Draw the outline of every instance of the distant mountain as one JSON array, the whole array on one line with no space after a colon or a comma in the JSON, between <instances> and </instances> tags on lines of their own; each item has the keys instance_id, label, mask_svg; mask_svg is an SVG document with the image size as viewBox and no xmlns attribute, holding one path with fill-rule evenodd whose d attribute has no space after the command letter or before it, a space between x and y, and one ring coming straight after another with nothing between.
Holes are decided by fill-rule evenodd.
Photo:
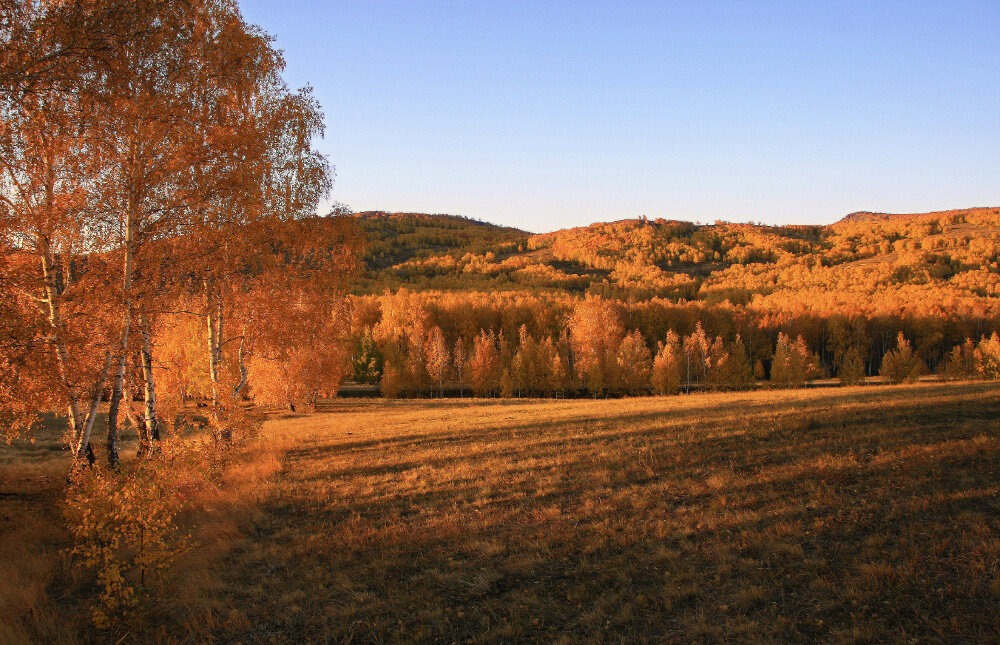
<instances>
[{"instance_id":1,"label":"distant mountain","mask_svg":"<svg viewBox=\"0 0 1000 645\"><path fill-rule=\"evenodd\" d=\"M970 214L987 213L997 209L990 207L973 207L973 208L921 213L899 213L899 214L864 211L852 212L836 223L857 223L896 220L901 220L939 217L966 216Z\"/></svg>"},{"instance_id":2,"label":"distant mountain","mask_svg":"<svg viewBox=\"0 0 1000 645\"><path fill-rule=\"evenodd\" d=\"M794 290L803 297L830 289L867 293L876 288L894 290L906 285L944 285L977 294L1000 295L1000 208L974 208L915 214L852 213L833 225L764 226L759 224L718 222L706 225L670 220L626 219L534 235L524 231L452 215L370 212L352 214L369 239L365 259L368 273L356 281L356 293L375 293L403 287L416 290L533 290L590 293L629 299L660 297L672 299L747 302L755 297Z\"/></svg>"}]
</instances>

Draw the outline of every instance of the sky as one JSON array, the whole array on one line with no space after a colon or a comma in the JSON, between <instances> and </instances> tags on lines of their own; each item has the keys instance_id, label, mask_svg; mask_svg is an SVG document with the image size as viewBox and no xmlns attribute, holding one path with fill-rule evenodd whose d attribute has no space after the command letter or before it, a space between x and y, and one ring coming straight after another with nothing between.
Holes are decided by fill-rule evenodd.
<instances>
[{"instance_id":1,"label":"sky","mask_svg":"<svg viewBox=\"0 0 1000 645\"><path fill-rule=\"evenodd\" d=\"M521 1L240 0L244 16L273 35L287 62L285 77L292 87L311 85L325 112L326 136L316 144L337 169L332 198L355 209L457 214L537 232L640 216L707 222L718 220L825 224L854 211L918 212L1000 204L1000 1L731 2Z\"/></svg>"}]
</instances>

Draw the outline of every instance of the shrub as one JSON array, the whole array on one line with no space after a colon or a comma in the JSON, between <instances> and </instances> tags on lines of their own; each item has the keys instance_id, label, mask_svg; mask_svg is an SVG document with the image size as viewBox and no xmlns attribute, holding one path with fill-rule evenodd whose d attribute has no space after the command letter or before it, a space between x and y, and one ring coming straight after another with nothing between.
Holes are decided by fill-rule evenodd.
<instances>
[{"instance_id":1,"label":"shrub","mask_svg":"<svg viewBox=\"0 0 1000 645\"><path fill-rule=\"evenodd\" d=\"M381 378L380 388L384 397L392 399L397 398L402 389L404 382L404 377L396 367L392 365L386 365Z\"/></svg>"},{"instance_id":2,"label":"shrub","mask_svg":"<svg viewBox=\"0 0 1000 645\"><path fill-rule=\"evenodd\" d=\"M95 624L103 629L118 620L125 619L136 610L157 576L185 546L187 541L174 520L185 507L196 481L183 475L186 470L172 467L180 456L168 448L158 459L138 461L115 470L92 467L79 468L72 474L65 507L65 516L75 544L69 551L71 561L95 573L99 591L91 610Z\"/></svg>"}]
</instances>

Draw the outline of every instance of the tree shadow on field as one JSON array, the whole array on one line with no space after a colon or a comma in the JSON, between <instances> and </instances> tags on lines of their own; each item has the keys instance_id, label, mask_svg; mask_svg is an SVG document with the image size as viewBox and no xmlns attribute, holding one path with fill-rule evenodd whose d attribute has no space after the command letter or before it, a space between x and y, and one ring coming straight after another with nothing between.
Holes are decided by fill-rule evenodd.
<instances>
[{"instance_id":1,"label":"tree shadow on field","mask_svg":"<svg viewBox=\"0 0 1000 645\"><path fill-rule=\"evenodd\" d=\"M978 401L974 409L964 400L930 406L914 400L898 401L879 410L878 417L859 427L851 409L829 408L782 410L775 405L756 417L739 413L727 418L689 423L691 416L677 417L654 413L637 413L593 420L556 421L485 428L466 433L459 429L369 440L325 439L324 444L288 450L287 457L290 462L351 456L351 464L339 469L320 470L314 478L368 476L402 472L415 468L440 467L478 459L512 448L521 453L528 445L533 459L549 459L596 447L616 447L624 441L646 441L659 452L682 450L692 455L701 455L709 465L718 456L729 465L739 462L740 456L753 458L743 465L752 468L798 459L810 453L854 453L864 458L895 446L935 442L941 432L966 438L987 430L975 421L1000 417L1000 400ZM460 454L447 457L412 457L425 452L436 453L446 449ZM385 463L358 466L353 463L381 456ZM569 426L575 429L573 436L557 436ZM758 450L747 451L748 444L753 444Z\"/></svg>"},{"instance_id":2,"label":"tree shadow on field","mask_svg":"<svg viewBox=\"0 0 1000 645\"><path fill-rule=\"evenodd\" d=\"M886 405L859 410L857 395L759 405L745 414L720 419L721 404L667 418L659 412L488 427L464 434L460 429L376 440L349 440L331 435L288 453L284 474L251 542L230 557L230 604L242 612L212 635L221 640L363 642L571 642L897 640L982 641L1000 632L1000 482L996 477L1000 441L995 424L1000 402L977 395L978 388L921 388L939 399L932 405L884 390L869 398Z\"/></svg>"}]
</instances>

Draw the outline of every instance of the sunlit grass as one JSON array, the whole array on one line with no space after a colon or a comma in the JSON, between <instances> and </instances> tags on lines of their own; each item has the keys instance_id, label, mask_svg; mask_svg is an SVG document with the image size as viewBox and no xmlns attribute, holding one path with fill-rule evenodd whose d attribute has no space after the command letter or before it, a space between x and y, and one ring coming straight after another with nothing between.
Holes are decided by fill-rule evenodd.
<instances>
[{"instance_id":1,"label":"sunlit grass","mask_svg":"<svg viewBox=\"0 0 1000 645\"><path fill-rule=\"evenodd\" d=\"M214 635L373 641L650 641L691 638L764 640L981 639L996 635L1000 544L998 386L979 384L920 386L786 391L598 401L422 401L337 403L330 413L272 421L268 429L298 436L254 538L225 563L228 603L239 612Z\"/></svg>"},{"instance_id":2,"label":"sunlit grass","mask_svg":"<svg viewBox=\"0 0 1000 645\"><path fill-rule=\"evenodd\" d=\"M432 642L893 641L950 642L994 640L1000 631L1000 426L1000 385L985 382L750 392L613 400L485 400L333 401L315 415L277 415L263 427L264 442L233 462L225 484L205 491L184 520L199 544L175 563L134 639L179 641ZM59 572L57 551L66 541L58 526L59 474L23 471L5 478L0 508L10 521L0 544L0 593L6 605L27 616L28 631L1 624L0 640L100 638L99 634L61 622L86 599L86 587ZM3 454L4 464L36 470L48 461L24 445Z\"/></svg>"}]
</instances>

